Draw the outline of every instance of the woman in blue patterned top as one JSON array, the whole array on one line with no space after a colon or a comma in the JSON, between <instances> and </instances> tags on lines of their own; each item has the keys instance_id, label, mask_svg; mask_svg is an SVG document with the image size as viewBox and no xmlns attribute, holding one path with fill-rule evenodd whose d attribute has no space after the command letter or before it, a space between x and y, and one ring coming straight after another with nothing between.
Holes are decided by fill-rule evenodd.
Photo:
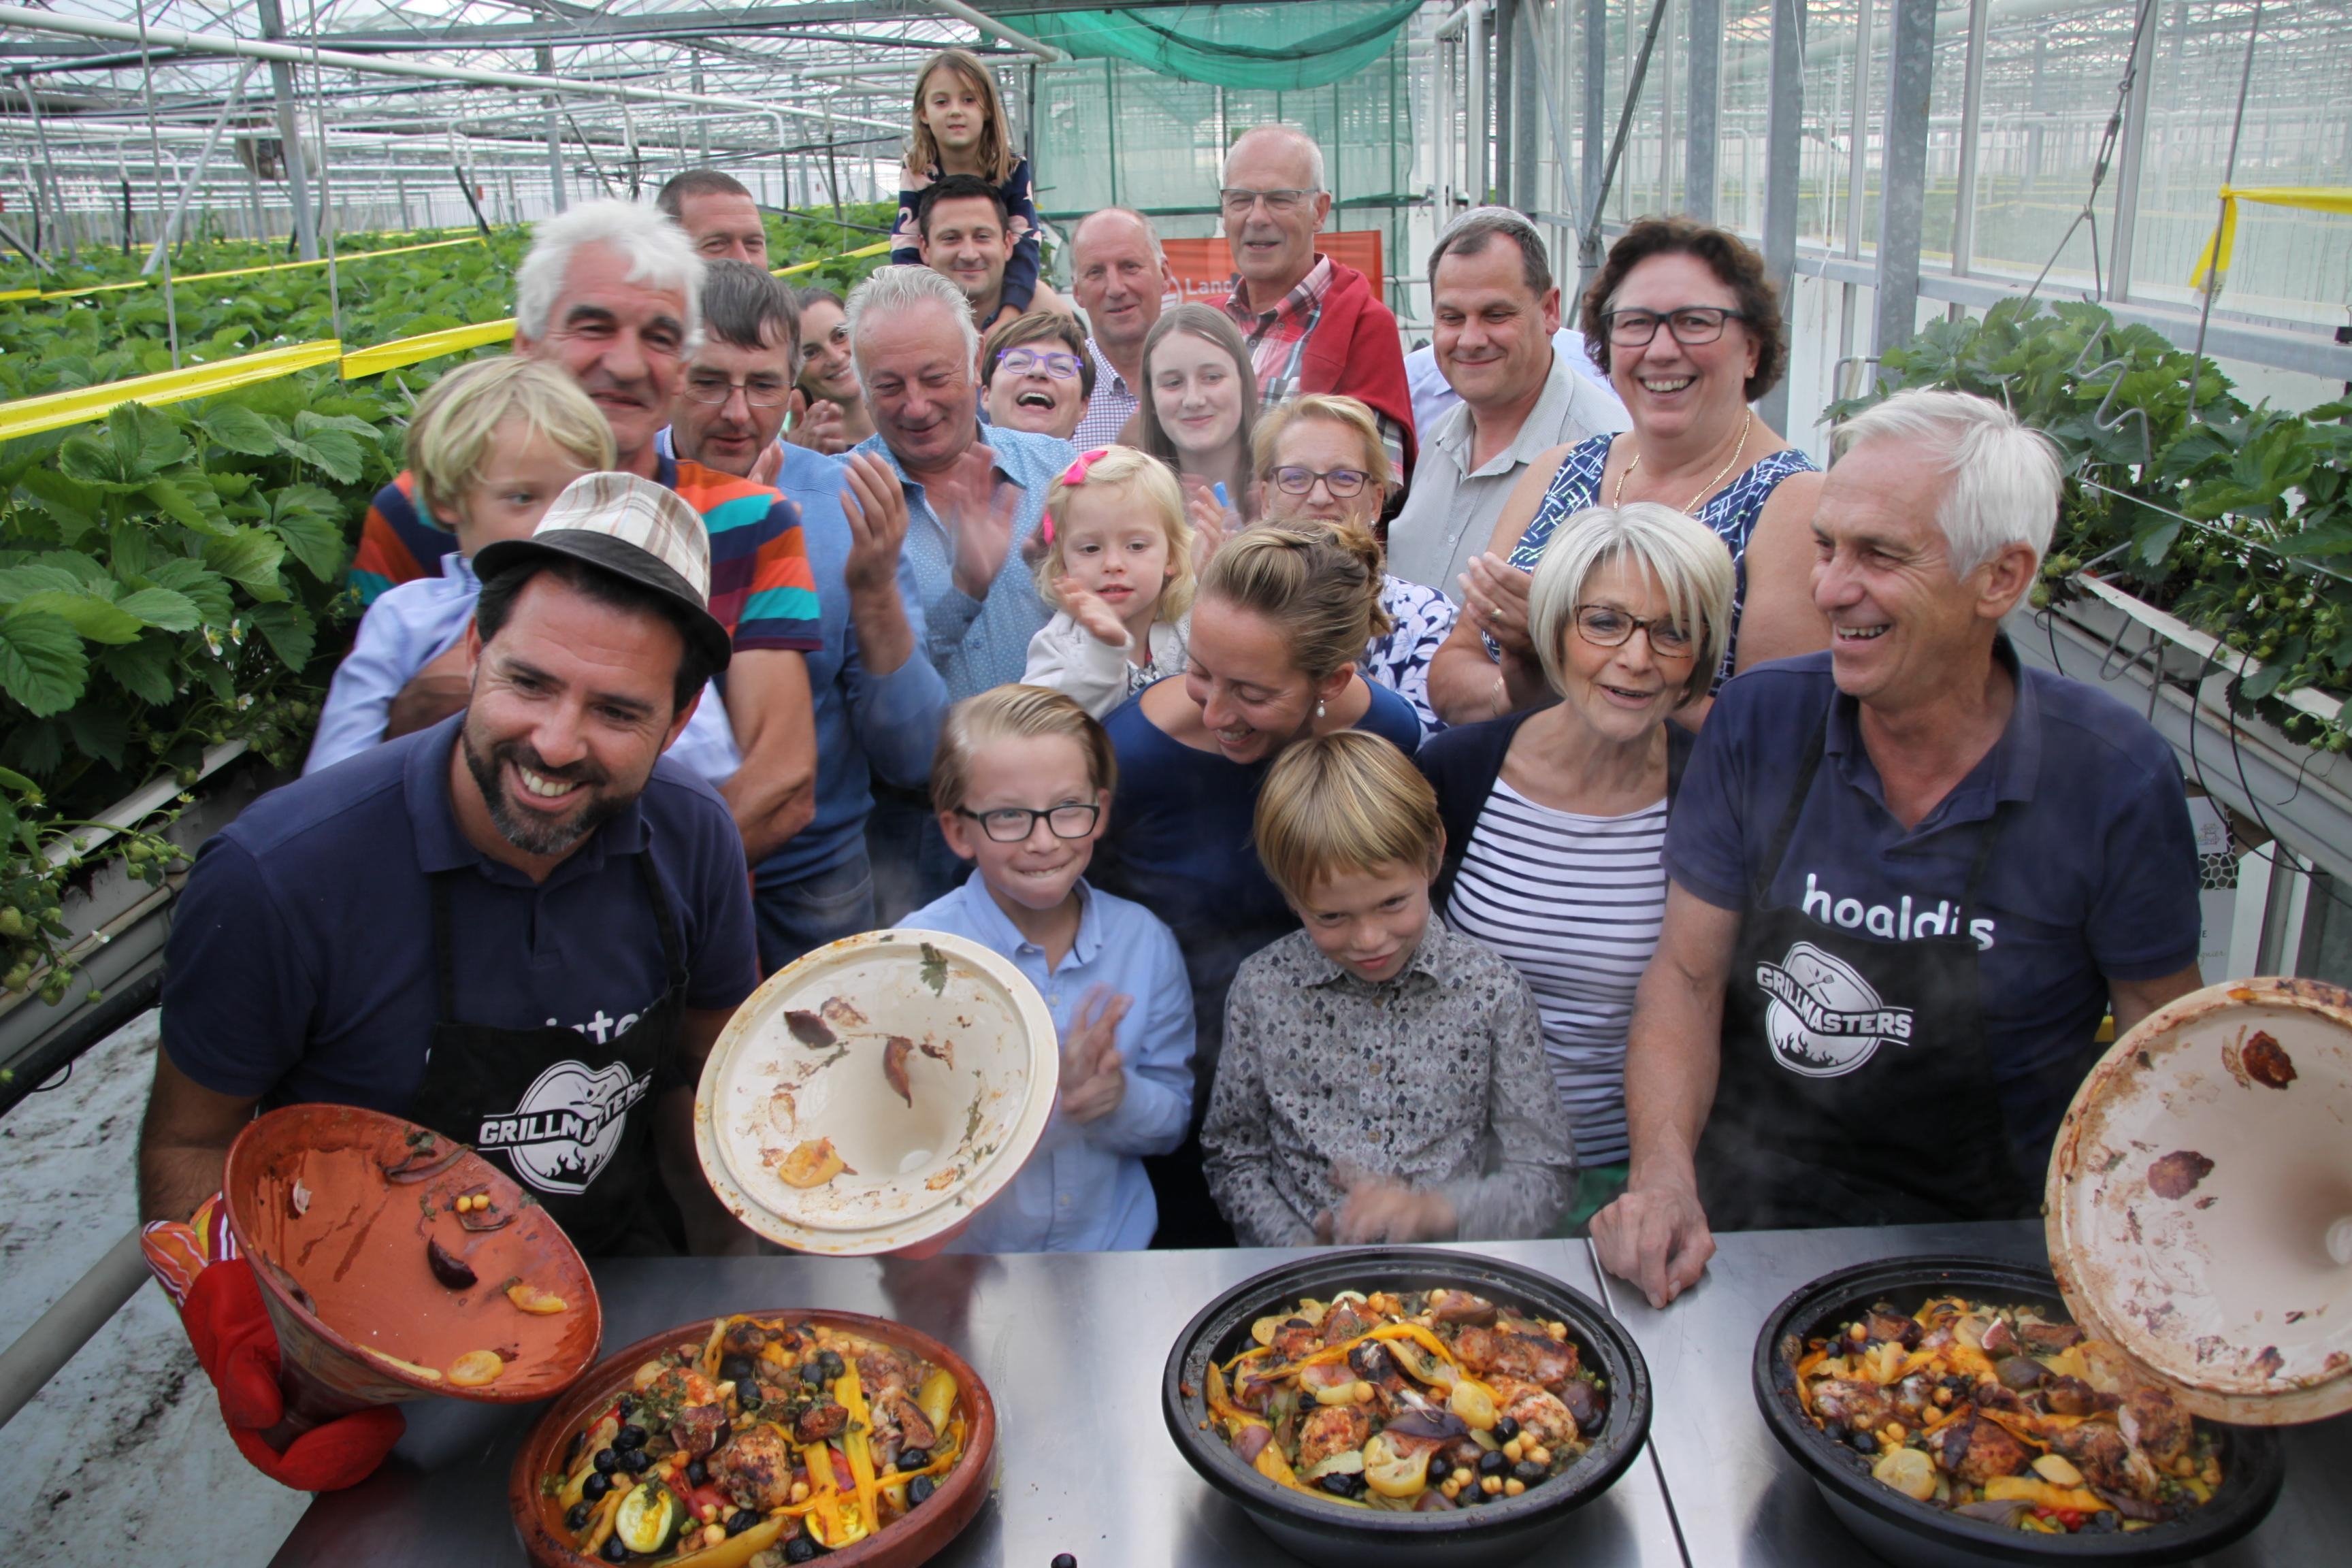
<instances>
[{"instance_id":1,"label":"woman in blue patterned top","mask_svg":"<svg viewBox=\"0 0 2352 1568\"><path fill-rule=\"evenodd\" d=\"M1659 501L1696 517L1726 542L1738 569L1732 632L1714 682L1751 665L1826 647L1827 625L1811 603L1810 524L1822 477L1811 461L1756 416L1750 405L1780 381L1788 355L1778 296L1758 255L1728 233L1677 217L1636 222L1617 243L1582 304L1582 326L1595 360L1625 402L1633 429L1558 449L1531 463L1500 517L1488 551L1462 576L1463 615L1429 667L1430 700L1446 722L1466 722L1518 710L1549 697L1528 624L1529 577L1558 525L1585 508ZM1696 727L1711 699L1703 699L1677 717Z\"/></svg>"}]
</instances>

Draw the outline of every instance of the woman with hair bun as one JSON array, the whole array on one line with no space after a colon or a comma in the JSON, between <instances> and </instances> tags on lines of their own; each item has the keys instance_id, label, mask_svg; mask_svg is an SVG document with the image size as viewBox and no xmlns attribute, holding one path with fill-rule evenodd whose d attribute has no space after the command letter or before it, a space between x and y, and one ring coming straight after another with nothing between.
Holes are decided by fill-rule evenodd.
<instances>
[{"instance_id":1,"label":"woman with hair bun","mask_svg":"<svg viewBox=\"0 0 2352 1568\"><path fill-rule=\"evenodd\" d=\"M1751 405L1780 382L1788 360L1780 303L1759 255L1727 232L1676 216L1637 221L1615 244L1583 302L1581 323L1591 353L1625 404L1633 429L1556 449L1531 462L1498 520L1489 549L1462 577L1463 615L1430 666L1432 705L1448 723L1470 722L1517 711L1549 696L1528 623L1530 577L1556 528L1584 509L1656 501L1695 517L1727 544L1737 572L1730 638L1711 683L1754 664L1826 647L1828 625L1811 602L1811 521L1823 479L1814 463L1756 416ZM1703 693L1685 719L1695 729L1711 700Z\"/></svg>"},{"instance_id":2,"label":"woman with hair bun","mask_svg":"<svg viewBox=\"0 0 2352 1568\"><path fill-rule=\"evenodd\" d=\"M1360 728L1412 754L1421 731L1410 705L1393 692L1366 681L1357 668L1369 640L1385 629L1380 546L1361 528L1314 522L1254 527L1225 543L1210 561L1197 586L1184 675L1151 686L1105 721L1118 760L1118 784L1097 879L1106 889L1147 906L1175 931L1187 962L1198 1025L1194 1135L1176 1153L1148 1162L1159 1196L1160 1247L1232 1245L1202 1176L1197 1129L1222 1041L1226 992L1242 960L1298 923L1252 847L1256 794L1275 756L1303 737Z\"/></svg>"}]
</instances>

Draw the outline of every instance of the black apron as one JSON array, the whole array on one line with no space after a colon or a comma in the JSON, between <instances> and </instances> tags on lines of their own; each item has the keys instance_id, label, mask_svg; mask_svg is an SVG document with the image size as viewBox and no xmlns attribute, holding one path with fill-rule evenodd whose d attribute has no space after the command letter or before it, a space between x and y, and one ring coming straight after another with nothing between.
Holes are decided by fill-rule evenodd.
<instances>
[{"instance_id":1,"label":"black apron","mask_svg":"<svg viewBox=\"0 0 2352 1568\"><path fill-rule=\"evenodd\" d=\"M665 989L631 1026L601 1042L589 1033L554 1025L516 1030L463 1022L457 1015L447 878L477 874L462 869L430 878L439 1005L425 1077L410 1119L472 1145L499 1163L554 1217L583 1254L593 1257L679 1251L674 1208L663 1190L652 1138L654 1099L675 1084L687 980L680 937L649 853L635 856L654 916L665 962Z\"/></svg>"},{"instance_id":2,"label":"black apron","mask_svg":"<svg viewBox=\"0 0 2352 1568\"><path fill-rule=\"evenodd\" d=\"M1753 886L1726 988L1718 1088L1697 1155L1700 1193L1712 1229L1789 1228L2022 1217L2035 1213L2039 1191L2020 1171L1986 1050L1979 997L1979 949L1967 926L2001 824L2001 806L1985 825L1958 905L1924 934L1907 900L1893 938L1815 921L1800 908L1768 908L1766 901L1818 773L1826 732L1826 712Z\"/></svg>"}]
</instances>

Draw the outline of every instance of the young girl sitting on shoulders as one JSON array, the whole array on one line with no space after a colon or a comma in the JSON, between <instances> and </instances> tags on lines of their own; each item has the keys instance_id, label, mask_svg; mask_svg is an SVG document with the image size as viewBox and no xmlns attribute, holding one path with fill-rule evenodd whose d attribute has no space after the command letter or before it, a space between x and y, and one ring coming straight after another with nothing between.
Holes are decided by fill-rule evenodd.
<instances>
[{"instance_id":1,"label":"young girl sitting on shoulders","mask_svg":"<svg viewBox=\"0 0 2352 1568\"><path fill-rule=\"evenodd\" d=\"M992 75L978 58L961 48L948 48L930 58L917 79L908 153L902 173L890 261L894 265L921 266L917 208L921 193L932 183L951 174L973 175L992 184L1005 201L1014 248L1004 270L1000 308L992 321L978 322L982 333L1028 310L1036 292L1040 268L1037 216L1031 193L1032 175L1028 161L1020 155Z\"/></svg>"},{"instance_id":2,"label":"young girl sitting on shoulders","mask_svg":"<svg viewBox=\"0 0 2352 1568\"><path fill-rule=\"evenodd\" d=\"M1192 531L1176 479L1165 466L1133 447L1113 447L1085 453L1059 477L1047 500L1046 550L1037 567L1038 593L1057 614L1031 638L1024 683L1062 691L1098 720L1153 682L1181 671L1186 659L1194 579Z\"/></svg>"},{"instance_id":3,"label":"young girl sitting on shoulders","mask_svg":"<svg viewBox=\"0 0 2352 1568\"><path fill-rule=\"evenodd\" d=\"M1430 885L1441 867L1444 837L1433 788L1392 744L1370 733L1348 730L1297 742L1270 770L1255 808L1257 856L1305 926L1244 960L1229 991L1223 1044L1202 1139L1208 1185L1243 1247L1526 1237L1542 1235L1559 1213L1574 1180L1570 1126L1551 1085L1536 1005L1524 980L1500 957L1431 919Z\"/></svg>"},{"instance_id":4,"label":"young girl sitting on shoulders","mask_svg":"<svg viewBox=\"0 0 2352 1568\"><path fill-rule=\"evenodd\" d=\"M370 605L349 653L333 676L304 773L313 772L444 718L466 704L470 678L463 644L480 588L469 563L476 551L496 541L529 537L553 499L581 475L612 468L616 449L604 415L565 372L534 361L502 356L463 365L437 380L418 403L407 433L406 454L425 513L453 530L453 548L440 559L440 575L396 584Z\"/></svg>"},{"instance_id":5,"label":"young girl sitting on shoulders","mask_svg":"<svg viewBox=\"0 0 2352 1568\"><path fill-rule=\"evenodd\" d=\"M1011 1184L976 1214L949 1250L983 1252L1137 1249L1149 1245L1157 1225L1157 1205L1139 1157L1171 1151L1183 1141L1191 1118L1193 1021L1187 973L1172 933L1142 906L1095 890L1083 880L1116 785L1116 762L1104 729L1067 696L1032 686L1007 684L963 700L948 714L930 773L933 801L947 845L976 869L960 889L907 916L900 927L964 935L1013 962L1045 998L1062 1041L1058 1103L1036 1150Z\"/></svg>"}]
</instances>

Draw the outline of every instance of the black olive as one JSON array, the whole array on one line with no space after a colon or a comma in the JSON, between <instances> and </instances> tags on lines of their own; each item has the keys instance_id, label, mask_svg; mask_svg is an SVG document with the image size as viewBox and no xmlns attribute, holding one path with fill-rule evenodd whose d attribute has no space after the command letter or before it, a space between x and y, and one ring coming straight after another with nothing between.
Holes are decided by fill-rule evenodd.
<instances>
[{"instance_id":1,"label":"black olive","mask_svg":"<svg viewBox=\"0 0 2352 1568\"><path fill-rule=\"evenodd\" d=\"M619 1468L632 1475L641 1474L653 1464L652 1457L640 1448L633 1448L621 1452Z\"/></svg>"},{"instance_id":2,"label":"black olive","mask_svg":"<svg viewBox=\"0 0 2352 1568\"><path fill-rule=\"evenodd\" d=\"M687 1464L685 1471L689 1485L698 1488L708 1484L709 1477L707 1465L702 1458L693 1458Z\"/></svg>"},{"instance_id":3,"label":"black olive","mask_svg":"<svg viewBox=\"0 0 2352 1568\"><path fill-rule=\"evenodd\" d=\"M605 1541L601 1554L607 1562L617 1563L626 1562L632 1553L616 1533Z\"/></svg>"},{"instance_id":4,"label":"black olive","mask_svg":"<svg viewBox=\"0 0 2352 1568\"><path fill-rule=\"evenodd\" d=\"M762 1402L762 1396L757 1382L748 1380L736 1384L736 1396L740 1409L747 1411L759 1409Z\"/></svg>"},{"instance_id":5,"label":"black olive","mask_svg":"<svg viewBox=\"0 0 2352 1568\"><path fill-rule=\"evenodd\" d=\"M796 1536L785 1544L783 1551L784 1561L788 1563L804 1563L812 1561L819 1554L819 1549L810 1538L804 1534Z\"/></svg>"},{"instance_id":6,"label":"black olive","mask_svg":"<svg viewBox=\"0 0 2352 1568\"><path fill-rule=\"evenodd\" d=\"M824 1370L824 1375L827 1381L836 1380L845 1374L845 1363L839 1353L832 1350L824 1350L818 1357L819 1364Z\"/></svg>"},{"instance_id":7,"label":"black olive","mask_svg":"<svg viewBox=\"0 0 2352 1568\"><path fill-rule=\"evenodd\" d=\"M918 1475L908 1484L907 1494L909 1506L919 1506L926 1502L935 1494L936 1484L933 1479L927 1475Z\"/></svg>"},{"instance_id":8,"label":"black olive","mask_svg":"<svg viewBox=\"0 0 2352 1568\"><path fill-rule=\"evenodd\" d=\"M1825 1436L1834 1443L1843 1444L1849 1439L1849 1430L1843 1422L1832 1420L1825 1423L1822 1429Z\"/></svg>"},{"instance_id":9,"label":"black olive","mask_svg":"<svg viewBox=\"0 0 2352 1568\"><path fill-rule=\"evenodd\" d=\"M622 1394L617 1397L615 1404L615 1413L620 1419L625 1421L634 1410L635 1403L633 1395Z\"/></svg>"},{"instance_id":10,"label":"black olive","mask_svg":"<svg viewBox=\"0 0 2352 1568\"><path fill-rule=\"evenodd\" d=\"M1052 1561L1048 1568L1077 1568L1077 1561L1074 1554L1066 1552L1057 1554Z\"/></svg>"},{"instance_id":11,"label":"black olive","mask_svg":"<svg viewBox=\"0 0 2352 1568\"><path fill-rule=\"evenodd\" d=\"M1483 1453L1475 1469L1481 1477L1505 1475L1508 1469L1511 1462L1500 1450L1490 1450Z\"/></svg>"},{"instance_id":12,"label":"black olive","mask_svg":"<svg viewBox=\"0 0 2352 1568\"><path fill-rule=\"evenodd\" d=\"M620 1451L615 1447L600 1448L592 1458L592 1466L597 1473L608 1475L619 1466Z\"/></svg>"},{"instance_id":13,"label":"black olive","mask_svg":"<svg viewBox=\"0 0 2352 1568\"><path fill-rule=\"evenodd\" d=\"M931 1461L929 1451L919 1448L902 1449L898 1461L898 1468L902 1471L922 1470Z\"/></svg>"},{"instance_id":14,"label":"black olive","mask_svg":"<svg viewBox=\"0 0 2352 1568\"><path fill-rule=\"evenodd\" d=\"M1520 1424L1515 1419L1507 1415L1502 1415L1496 1420L1491 1434L1498 1443L1507 1443L1521 1433Z\"/></svg>"},{"instance_id":15,"label":"black olive","mask_svg":"<svg viewBox=\"0 0 2352 1568\"><path fill-rule=\"evenodd\" d=\"M724 1527L729 1536L740 1534L758 1525L761 1521L761 1517L757 1511L748 1509L740 1509L729 1516L724 1522Z\"/></svg>"},{"instance_id":16,"label":"black olive","mask_svg":"<svg viewBox=\"0 0 2352 1568\"><path fill-rule=\"evenodd\" d=\"M730 1355L722 1359L717 1374L719 1380L740 1382L753 1375L754 1368L750 1358L739 1355Z\"/></svg>"},{"instance_id":17,"label":"black olive","mask_svg":"<svg viewBox=\"0 0 2352 1568\"><path fill-rule=\"evenodd\" d=\"M822 1384L826 1379L819 1360L811 1360L802 1363L799 1370L800 1380L805 1384L814 1386Z\"/></svg>"},{"instance_id":18,"label":"black olive","mask_svg":"<svg viewBox=\"0 0 2352 1568\"><path fill-rule=\"evenodd\" d=\"M649 1435L645 1427L631 1424L621 1426L613 1441L613 1446L615 1449L625 1450L643 1447L648 1440Z\"/></svg>"},{"instance_id":19,"label":"black olive","mask_svg":"<svg viewBox=\"0 0 2352 1568\"><path fill-rule=\"evenodd\" d=\"M1366 1483L1360 1475L1334 1473L1319 1478L1317 1484L1332 1495L1351 1499L1360 1496L1366 1489Z\"/></svg>"},{"instance_id":20,"label":"black olive","mask_svg":"<svg viewBox=\"0 0 2352 1568\"><path fill-rule=\"evenodd\" d=\"M583 1498L592 1503L601 1500L614 1485L605 1472L597 1471L592 1473L586 1478L583 1487Z\"/></svg>"},{"instance_id":21,"label":"black olive","mask_svg":"<svg viewBox=\"0 0 2352 1568\"><path fill-rule=\"evenodd\" d=\"M2089 1516L2083 1526L2084 1532L2100 1534L2115 1532L2122 1527L2120 1516L2111 1511L2103 1510Z\"/></svg>"},{"instance_id":22,"label":"black olive","mask_svg":"<svg viewBox=\"0 0 2352 1568\"><path fill-rule=\"evenodd\" d=\"M564 1521L567 1528L576 1532L584 1530L592 1514L591 1505L583 1501L574 1505L564 1516Z\"/></svg>"},{"instance_id":23,"label":"black olive","mask_svg":"<svg viewBox=\"0 0 2352 1568\"><path fill-rule=\"evenodd\" d=\"M1549 1473L1549 1467L1529 1460L1522 1460L1513 1466L1509 1473L1511 1477L1530 1487L1546 1479Z\"/></svg>"},{"instance_id":24,"label":"black olive","mask_svg":"<svg viewBox=\"0 0 2352 1568\"><path fill-rule=\"evenodd\" d=\"M1878 1450L1879 1445L1877 1438L1866 1430L1856 1430L1850 1435L1851 1445L1857 1452L1866 1455L1874 1454Z\"/></svg>"}]
</instances>

